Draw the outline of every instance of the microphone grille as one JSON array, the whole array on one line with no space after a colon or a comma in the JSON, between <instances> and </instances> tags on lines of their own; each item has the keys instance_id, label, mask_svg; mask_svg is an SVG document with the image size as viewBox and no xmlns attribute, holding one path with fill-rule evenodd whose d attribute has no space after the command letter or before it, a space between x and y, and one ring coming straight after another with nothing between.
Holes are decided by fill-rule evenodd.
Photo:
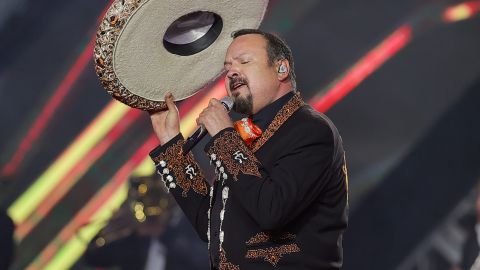
<instances>
[{"instance_id":1,"label":"microphone grille","mask_svg":"<svg viewBox=\"0 0 480 270\"><path fill-rule=\"evenodd\" d=\"M229 96L226 96L224 97L220 100L223 105L224 105L228 112L229 111L233 108L234 103L233 99Z\"/></svg>"}]
</instances>

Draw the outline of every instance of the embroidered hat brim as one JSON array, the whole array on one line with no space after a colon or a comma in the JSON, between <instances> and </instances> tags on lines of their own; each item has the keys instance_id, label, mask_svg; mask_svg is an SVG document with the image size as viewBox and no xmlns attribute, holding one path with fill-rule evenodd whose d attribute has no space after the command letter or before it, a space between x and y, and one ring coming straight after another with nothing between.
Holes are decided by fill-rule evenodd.
<instances>
[{"instance_id":1,"label":"embroidered hat brim","mask_svg":"<svg viewBox=\"0 0 480 270\"><path fill-rule=\"evenodd\" d=\"M96 72L108 93L118 100L132 107L148 111L165 109L164 94L170 90L178 101L193 95L199 91L222 74L224 57L231 40L231 33L242 28L258 28L264 16L268 0L161 0L116 0L109 8L98 29L94 55ZM180 29L191 22L206 23L202 28L182 34ZM172 27L177 28L176 36L168 36ZM179 18L188 18L179 23Z\"/></svg>"}]
</instances>

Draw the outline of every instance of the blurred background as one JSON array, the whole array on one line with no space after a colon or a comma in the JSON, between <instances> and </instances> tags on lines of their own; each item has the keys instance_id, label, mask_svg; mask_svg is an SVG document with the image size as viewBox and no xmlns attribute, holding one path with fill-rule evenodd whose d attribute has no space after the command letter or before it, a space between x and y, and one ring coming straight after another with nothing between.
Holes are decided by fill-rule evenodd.
<instances>
[{"instance_id":1,"label":"blurred background","mask_svg":"<svg viewBox=\"0 0 480 270\"><path fill-rule=\"evenodd\" d=\"M349 170L350 224L344 238L344 269L470 269L479 253L476 229L478 187L480 168L480 1L432 0L409 0L395 1L271 0L261 29L276 33L286 39L294 54L298 86L305 100L332 119L343 137ZM2 262L0 269L91 269L108 265L93 266L84 253L93 245L102 246L110 242L98 240L121 211L135 217L132 224L142 223L142 214L130 192L146 193L152 187L135 184L136 179L154 177L153 162L146 156L158 143L153 135L147 113L129 108L112 99L101 86L95 74L92 53L96 29L110 2L95 0L1 0L0 5L0 194L2 248L1 261L12 261L9 268ZM183 215L170 206L154 213L169 213L161 231L152 233L163 255L175 249L167 258L192 258L198 269L208 269L206 244L200 243L189 226L181 226ZM179 104L184 135L195 130L194 120L210 98L226 95L221 80L199 94ZM177 228L170 235L188 236L179 244L173 244L162 237L169 226ZM167 269L195 269L184 265L174 268L167 260ZM194 151L200 158L204 146L200 145Z\"/></svg>"}]
</instances>

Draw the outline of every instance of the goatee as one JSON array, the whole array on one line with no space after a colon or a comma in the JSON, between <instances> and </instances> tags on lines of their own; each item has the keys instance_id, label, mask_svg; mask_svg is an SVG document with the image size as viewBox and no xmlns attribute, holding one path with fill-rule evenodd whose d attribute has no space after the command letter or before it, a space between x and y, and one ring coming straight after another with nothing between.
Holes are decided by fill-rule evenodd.
<instances>
[{"instance_id":1,"label":"goatee","mask_svg":"<svg viewBox=\"0 0 480 270\"><path fill-rule=\"evenodd\" d=\"M239 95L235 97L234 98L234 111L238 113L247 115L251 115L253 111L253 98L251 93L250 92L245 96L247 97L243 97Z\"/></svg>"}]
</instances>

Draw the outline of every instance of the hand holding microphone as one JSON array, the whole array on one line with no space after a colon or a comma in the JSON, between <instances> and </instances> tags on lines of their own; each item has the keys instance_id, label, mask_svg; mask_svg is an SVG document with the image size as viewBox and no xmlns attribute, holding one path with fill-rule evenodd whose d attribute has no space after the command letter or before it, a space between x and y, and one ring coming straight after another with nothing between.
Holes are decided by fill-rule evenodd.
<instances>
[{"instance_id":1,"label":"hand holding microphone","mask_svg":"<svg viewBox=\"0 0 480 270\"><path fill-rule=\"evenodd\" d=\"M211 99L208 107L204 109L197 119L197 124L201 127L193 134L188 138L184 147L184 153L186 153L202 139L206 135L207 131L213 136L224 128L233 126L233 124L228 114L228 113L233 106L233 100L227 96L220 101L215 99ZM180 130L179 115L178 110L173 100L174 98L170 92L165 95L165 101L168 107L168 110L156 112L150 114L153 128L162 145L169 141L179 134Z\"/></svg>"},{"instance_id":2,"label":"hand holding microphone","mask_svg":"<svg viewBox=\"0 0 480 270\"><path fill-rule=\"evenodd\" d=\"M220 101L216 99L211 99L207 108L202 111L196 121L200 128L189 137L186 142L183 148L185 155L189 151L205 136L207 132L213 137L220 131L228 127L233 127L233 123L229 117L228 113L233 106L233 99L227 96L223 98Z\"/></svg>"}]
</instances>

